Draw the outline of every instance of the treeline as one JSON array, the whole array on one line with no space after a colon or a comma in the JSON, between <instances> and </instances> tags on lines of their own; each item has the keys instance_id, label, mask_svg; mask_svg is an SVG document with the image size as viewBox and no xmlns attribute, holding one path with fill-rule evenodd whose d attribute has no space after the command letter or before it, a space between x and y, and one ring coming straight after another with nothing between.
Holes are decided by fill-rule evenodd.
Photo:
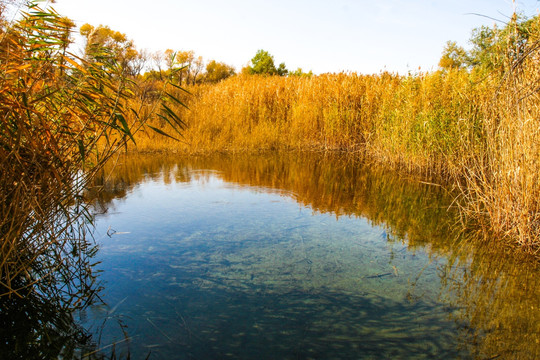
<instances>
[{"instance_id":1,"label":"treeline","mask_svg":"<svg viewBox=\"0 0 540 360\"><path fill-rule=\"evenodd\" d=\"M100 25L96 27L85 23L78 32L85 38L84 58L88 60L95 61L101 61L104 57L119 64L127 75L139 77L144 80L168 80L180 85L193 85L207 83L216 83L237 74L235 67L214 60L205 62L201 56L197 56L193 50L185 51L176 51L169 49L152 53L145 50L138 50L132 41L125 34L112 30L108 26ZM242 74L260 75L299 76L312 76L312 72L305 73L301 68L290 72L286 67L285 63L281 63L276 67L273 56L265 50L259 50L251 60L251 64L241 69Z\"/></svg>"},{"instance_id":2,"label":"treeline","mask_svg":"<svg viewBox=\"0 0 540 360\"><path fill-rule=\"evenodd\" d=\"M235 74L235 69L227 64L214 60L204 63L202 56L196 56L194 51L174 51L169 49L152 53L145 50L137 50L132 40L124 34L113 30L106 26L100 25L96 27L85 23L78 32L85 38L84 58L91 61L101 61L104 57L119 64L124 70L125 74L132 76L138 76L144 79L172 80L179 85L192 85L207 82L217 82Z\"/></svg>"}]
</instances>

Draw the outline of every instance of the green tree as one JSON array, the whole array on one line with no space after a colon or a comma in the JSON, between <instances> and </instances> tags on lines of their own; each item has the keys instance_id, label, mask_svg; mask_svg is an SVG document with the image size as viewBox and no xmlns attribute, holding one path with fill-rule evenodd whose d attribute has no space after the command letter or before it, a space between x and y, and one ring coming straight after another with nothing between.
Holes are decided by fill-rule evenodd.
<instances>
[{"instance_id":1,"label":"green tree","mask_svg":"<svg viewBox=\"0 0 540 360\"><path fill-rule=\"evenodd\" d=\"M469 59L468 55L466 51L463 47L457 45L457 43L453 41L448 41L444 47L442 56L439 62L439 67L444 70L457 69L464 68L469 65Z\"/></svg>"},{"instance_id":2,"label":"green tree","mask_svg":"<svg viewBox=\"0 0 540 360\"><path fill-rule=\"evenodd\" d=\"M290 76L305 77L309 77L313 76L313 72L311 71L307 72L304 72L302 68L297 68L297 70L293 71L291 71L287 74Z\"/></svg>"},{"instance_id":3,"label":"green tree","mask_svg":"<svg viewBox=\"0 0 540 360\"><path fill-rule=\"evenodd\" d=\"M530 19L526 19L516 14L514 14L508 23L502 28L495 26L491 28L484 26L473 30L472 36L470 41L473 46L470 52L471 65L482 68L486 70L502 70L505 65L512 64L524 55L525 50L530 43L538 41L540 37L539 20L537 16Z\"/></svg>"},{"instance_id":4,"label":"green tree","mask_svg":"<svg viewBox=\"0 0 540 360\"><path fill-rule=\"evenodd\" d=\"M266 51L261 49L257 51L256 55L250 60L252 65L245 68L244 72L254 75L254 74L261 75L277 75L282 76L287 75L288 71L284 63L282 63L276 68L274 61L274 57Z\"/></svg>"},{"instance_id":5,"label":"green tree","mask_svg":"<svg viewBox=\"0 0 540 360\"><path fill-rule=\"evenodd\" d=\"M526 19L514 13L509 22L502 27L495 26L491 27L484 26L474 29L469 41L472 46L470 50L466 51L454 42L450 41L446 44L438 66L443 69L458 68L467 68L482 72L497 72L501 74L524 55L526 50L532 43L540 40L540 24L538 15L530 19Z\"/></svg>"},{"instance_id":6,"label":"green tree","mask_svg":"<svg viewBox=\"0 0 540 360\"><path fill-rule=\"evenodd\" d=\"M288 74L288 70L286 68L285 63L280 63L277 69L277 75L282 76L286 76Z\"/></svg>"}]
</instances>

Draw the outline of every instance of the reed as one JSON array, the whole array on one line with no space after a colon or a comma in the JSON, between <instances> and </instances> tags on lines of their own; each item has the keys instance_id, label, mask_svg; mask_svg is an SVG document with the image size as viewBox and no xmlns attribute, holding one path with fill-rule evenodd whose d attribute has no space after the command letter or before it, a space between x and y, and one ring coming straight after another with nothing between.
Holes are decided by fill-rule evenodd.
<instances>
[{"instance_id":1,"label":"reed","mask_svg":"<svg viewBox=\"0 0 540 360\"><path fill-rule=\"evenodd\" d=\"M465 221L523 246L527 251L539 252L538 176L539 172L538 73L538 43L529 41L518 59L510 48L506 50L507 61L496 70L474 69L452 69L402 76L389 73L366 75L351 73L330 74L308 77L268 77L239 75L214 85L200 85L189 88L192 95L185 98L190 110L176 109L188 126L180 143L142 133L136 139L139 150L164 150L194 153L224 151L234 152L284 149L345 151L369 157L396 169L453 180L462 191L458 201Z\"/></svg>"},{"instance_id":2,"label":"reed","mask_svg":"<svg viewBox=\"0 0 540 360\"><path fill-rule=\"evenodd\" d=\"M448 73L439 72L404 76L386 73L376 75L340 74L330 74L310 77L272 77L238 76L215 85L203 85L191 88L192 96L186 99L190 109L181 113L189 128L184 132L183 142L165 141L142 135L136 138L139 149L146 150L166 148L192 152L285 149L316 149L356 151L376 156L390 164L417 170L435 169L447 171L452 161L463 125L459 119L478 118L477 111L469 98L482 96L483 84L476 86L466 71L456 71Z\"/></svg>"},{"instance_id":3,"label":"reed","mask_svg":"<svg viewBox=\"0 0 540 360\"><path fill-rule=\"evenodd\" d=\"M174 114L169 112L161 99L174 100L162 89L157 92L159 100L143 106L135 99L138 89L133 81L125 76L117 62L90 62L67 52L69 36L73 23L50 9L41 9L36 2L31 2L20 20L13 23L3 21L4 1L0 5L0 289L0 317L3 333L10 333L1 347L8 347L10 352L3 351L9 358L26 358L25 350L50 348L57 353L41 356L38 350L32 356L43 358L69 357L75 349L51 343L70 336L73 310L83 308L96 299L101 286L92 270L94 263L93 257L97 250L90 234L92 219L83 191L107 160L130 140L139 128L144 127L150 116L161 114L160 119L173 128L178 124ZM59 316L49 316L54 308ZM25 328L23 336L16 332Z\"/></svg>"},{"instance_id":4,"label":"reed","mask_svg":"<svg viewBox=\"0 0 540 360\"><path fill-rule=\"evenodd\" d=\"M504 238L512 239L528 251L539 254L540 246L540 116L538 84L540 80L540 59L537 54L540 44L536 40L517 61L510 64L504 78L490 100L482 104L484 116L481 123L481 133L475 136L481 141L471 141L471 134L464 134L461 146L468 155L461 159L462 174L465 181L462 191L464 197L463 210L466 215Z\"/></svg>"}]
</instances>

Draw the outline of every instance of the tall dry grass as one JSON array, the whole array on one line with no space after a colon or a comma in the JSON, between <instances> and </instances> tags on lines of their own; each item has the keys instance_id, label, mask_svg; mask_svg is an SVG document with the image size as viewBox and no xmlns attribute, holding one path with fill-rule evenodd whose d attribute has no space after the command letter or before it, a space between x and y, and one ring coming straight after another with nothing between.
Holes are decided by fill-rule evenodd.
<instances>
[{"instance_id":1,"label":"tall dry grass","mask_svg":"<svg viewBox=\"0 0 540 360\"><path fill-rule=\"evenodd\" d=\"M495 85L463 70L402 76L388 73L373 75L343 74L331 74L309 77L272 77L238 76L215 85L203 85L191 88L192 95L185 98L191 110L182 110L181 115L188 125L181 142L159 139L152 135L141 134L136 139L140 150L174 150L192 152L227 151L256 151L277 149L322 150L341 150L368 156L395 168L438 176L451 176L459 173L463 154L461 141L465 133L468 140L472 141L481 128L483 113L477 104L486 102L491 98Z\"/></svg>"},{"instance_id":2,"label":"tall dry grass","mask_svg":"<svg viewBox=\"0 0 540 360\"><path fill-rule=\"evenodd\" d=\"M534 42L517 61L510 63L503 79L489 101L481 104L483 115L481 125L482 132L474 139L464 136L460 145L468 155L461 159L461 174L465 180L461 191L465 199L463 209L466 215L505 238L511 239L529 251L538 254L540 249L540 58L538 54L540 43Z\"/></svg>"},{"instance_id":3,"label":"tall dry grass","mask_svg":"<svg viewBox=\"0 0 540 360\"><path fill-rule=\"evenodd\" d=\"M20 21L13 24L2 23L0 30L0 321L0 353L7 358L41 358L72 357L76 348L85 342L86 334L74 323L71 311L95 300L99 284L92 270L92 257L96 250L87 232L89 219L83 203L82 190L92 176L94 161L102 161L117 146L113 143L98 156L94 151L98 136L115 133L113 126L104 126L116 109L110 88L114 84L101 69L83 67L77 60L66 53L70 22L57 14L41 9L34 3ZM116 99L122 102L125 92L119 91ZM101 92L96 92L96 86L103 86Z\"/></svg>"},{"instance_id":4,"label":"tall dry grass","mask_svg":"<svg viewBox=\"0 0 540 360\"><path fill-rule=\"evenodd\" d=\"M243 151L257 151L277 149L318 150L341 150L370 157L393 168L451 179L462 188L461 206L466 219L535 251L539 250L538 204L539 142L538 85L539 79L537 50L531 47L519 63L509 63L505 79L476 71L457 70L439 71L401 76L394 74L359 75L354 73L328 74L310 77L274 77L238 76L214 85L203 85L191 88L192 95L184 98L191 110L178 109L188 126L181 142L159 139L144 133L135 139L142 150L167 150L188 152Z\"/></svg>"},{"instance_id":5,"label":"tall dry grass","mask_svg":"<svg viewBox=\"0 0 540 360\"><path fill-rule=\"evenodd\" d=\"M447 73L437 72L406 76L384 73L376 75L332 74L310 77L272 77L238 76L215 85L203 85L189 89L194 95L185 99L191 110L181 113L189 127L184 133L183 142L165 141L142 135L137 138L139 149L147 150L167 148L194 152L284 149L316 149L353 151L375 156L389 164L419 171L444 172L453 171L458 150L456 146L463 130L463 119L480 119L479 112L472 102L476 99L489 97L486 83L477 83L466 71L455 71Z\"/></svg>"}]
</instances>

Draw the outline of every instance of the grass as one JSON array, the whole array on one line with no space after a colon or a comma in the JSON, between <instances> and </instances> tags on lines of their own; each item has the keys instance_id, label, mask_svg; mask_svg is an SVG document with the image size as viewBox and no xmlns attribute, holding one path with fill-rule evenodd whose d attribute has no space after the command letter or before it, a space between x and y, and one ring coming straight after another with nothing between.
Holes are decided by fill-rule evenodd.
<instances>
[{"instance_id":1,"label":"grass","mask_svg":"<svg viewBox=\"0 0 540 360\"><path fill-rule=\"evenodd\" d=\"M524 59L523 64L509 72L495 92L492 100L485 105L481 126L482 132L477 136L480 141L474 141L464 136L461 146L469 156L461 158L461 172L465 182L462 192L465 199L464 212L503 237L512 239L526 249L537 254L540 248L540 115L538 85L540 78L538 58L533 57Z\"/></svg>"},{"instance_id":2,"label":"grass","mask_svg":"<svg viewBox=\"0 0 540 360\"><path fill-rule=\"evenodd\" d=\"M485 84L474 86L473 81L465 70L445 74L438 72L405 77L387 73L376 75L338 74L315 76L310 78L238 76L215 85L202 85L190 89L194 95L185 99L191 109L182 114L188 126L183 135L183 142L178 143L141 134L136 139L139 150L165 149L195 152L285 149L311 149L340 150L367 153L395 166L422 171L450 171L455 156L454 151L463 127L462 119L478 118L477 109L467 100L467 96L480 97Z\"/></svg>"}]
</instances>

